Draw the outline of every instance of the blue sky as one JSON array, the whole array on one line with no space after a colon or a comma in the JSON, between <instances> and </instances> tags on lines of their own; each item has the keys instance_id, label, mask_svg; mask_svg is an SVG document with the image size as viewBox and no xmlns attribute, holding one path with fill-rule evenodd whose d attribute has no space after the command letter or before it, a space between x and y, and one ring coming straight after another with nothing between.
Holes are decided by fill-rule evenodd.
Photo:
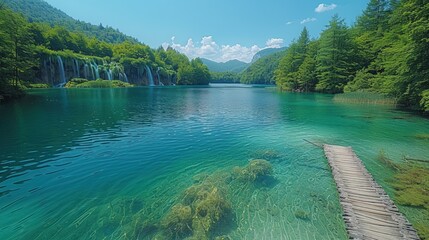
<instances>
[{"instance_id":1,"label":"blue sky","mask_svg":"<svg viewBox=\"0 0 429 240\"><path fill-rule=\"evenodd\" d=\"M102 24L114 27L125 33L154 48L169 45L191 57L203 57L222 62L235 59L249 62L256 52L267 47L278 47L287 46L297 37L305 25L310 32L311 37L317 38L334 14L338 14L348 25L352 25L365 8L369 0L340 0L327 2L308 0L269 0L265 1L247 0L139 0L75 0L71 1L57 0L44 0L74 18L95 24Z\"/></svg>"}]
</instances>

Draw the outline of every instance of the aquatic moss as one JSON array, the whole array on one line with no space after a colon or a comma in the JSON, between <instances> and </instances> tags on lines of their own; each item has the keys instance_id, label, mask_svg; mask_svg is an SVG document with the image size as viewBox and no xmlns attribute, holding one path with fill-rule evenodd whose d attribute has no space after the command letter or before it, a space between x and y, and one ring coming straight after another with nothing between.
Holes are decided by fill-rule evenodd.
<instances>
[{"instance_id":1,"label":"aquatic moss","mask_svg":"<svg viewBox=\"0 0 429 240\"><path fill-rule=\"evenodd\" d=\"M421 165L414 164L406 166L404 165L400 171L394 176L395 182L392 184L395 189L395 199L397 203L401 205L408 206L421 209L421 211L427 212L426 216L429 216L429 169L424 167ZM413 224L419 235L422 239L429 239L429 217L425 217L424 219L419 219L415 222Z\"/></svg>"},{"instance_id":2,"label":"aquatic moss","mask_svg":"<svg viewBox=\"0 0 429 240\"><path fill-rule=\"evenodd\" d=\"M259 150L254 152L251 156L254 159L261 159L272 160L276 159L280 157L280 153L279 153L276 151L271 149L267 149L265 150Z\"/></svg>"},{"instance_id":3,"label":"aquatic moss","mask_svg":"<svg viewBox=\"0 0 429 240\"><path fill-rule=\"evenodd\" d=\"M296 218L303 220L309 220L310 218L310 214L307 212L301 209L300 209L296 211L295 210L294 214Z\"/></svg>"},{"instance_id":4,"label":"aquatic moss","mask_svg":"<svg viewBox=\"0 0 429 240\"><path fill-rule=\"evenodd\" d=\"M427 222L427 221L425 222L420 222L415 224L415 229L417 230L418 234L422 240L429 239L429 228ZM429 211L428 211L426 216L429 216Z\"/></svg>"},{"instance_id":5,"label":"aquatic moss","mask_svg":"<svg viewBox=\"0 0 429 240\"><path fill-rule=\"evenodd\" d=\"M171 210L162 222L161 225L165 230L170 238L180 239L190 234L192 231L191 224L192 226L192 210L190 206L186 206L179 203L173 206Z\"/></svg>"},{"instance_id":6,"label":"aquatic moss","mask_svg":"<svg viewBox=\"0 0 429 240\"><path fill-rule=\"evenodd\" d=\"M223 174L218 175L215 174L207 176L202 174L203 178L197 177L198 181L183 192L180 203L173 206L171 210L164 219L161 224L164 232L164 238L172 239L197 239L201 240L206 239L211 239L213 234L213 230L222 222L227 220L228 216L231 216L232 210L230 202L226 200L225 189L225 175Z\"/></svg>"},{"instance_id":7,"label":"aquatic moss","mask_svg":"<svg viewBox=\"0 0 429 240\"><path fill-rule=\"evenodd\" d=\"M233 173L234 177L238 179L243 181L254 182L261 179L262 177L271 175L273 172L272 166L267 160L261 159L254 159L256 160L251 160L248 165L242 168L240 167L234 167L233 169Z\"/></svg>"},{"instance_id":8,"label":"aquatic moss","mask_svg":"<svg viewBox=\"0 0 429 240\"><path fill-rule=\"evenodd\" d=\"M384 150L380 150L378 154L377 159L379 161L384 165L395 171L399 170L400 166L394 162L388 156Z\"/></svg>"},{"instance_id":9,"label":"aquatic moss","mask_svg":"<svg viewBox=\"0 0 429 240\"><path fill-rule=\"evenodd\" d=\"M224 195L220 192L218 188L214 187L206 196L205 198L197 200L192 204L195 208L195 213L193 217L192 225L194 232L194 236L209 236L211 232L217 224L219 224L223 218L227 216L231 211L231 206L229 202L225 199Z\"/></svg>"},{"instance_id":10,"label":"aquatic moss","mask_svg":"<svg viewBox=\"0 0 429 240\"><path fill-rule=\"evenodd\" d=\"M429 210L429 169L421 167L411 166L404 169L395 175L395 182L393 185L396 190L396 199L399 204L408 206L419 207L423 207Z\"/></svg>"},{"instance_id":11,"label":"aquatic moss","mask_svg":"<svg viewBox=\"0 0 429 240\"><path fill-rule=\"evenodd\" d=\"M429 134L416 134L415 137L416 139L421 140L429 140Z\"/></svg>"}]
</instances>

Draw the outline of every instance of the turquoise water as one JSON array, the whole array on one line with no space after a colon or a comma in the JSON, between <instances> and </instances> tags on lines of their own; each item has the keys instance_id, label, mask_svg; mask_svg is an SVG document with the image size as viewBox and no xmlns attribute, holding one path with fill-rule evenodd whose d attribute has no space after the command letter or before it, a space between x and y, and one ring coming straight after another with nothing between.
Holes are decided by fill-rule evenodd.
<instances>
[{"instance_id":1,"label":"turquoise water","mask_svg":"<svg viewBox=\"0 0 429 240\"><path fill-rule=\"evenodd\" d=\"M334 182L322 150L308 143L304 139L317 143L326 143L352 146L376 179L391 193L389 182L391 175L376 159L381 149L394 161L401 162L404 155L424 159L429 155L429 141L417 138L416 134L429 134L428 120L386 107L333 103L331 95L280 93L271 88L212 85L211 87L189 88L72 89L53 89L32 91L30 95L16 102L0 106L0 239L162 239L162 223L173 206L181 202L187 188L213 178L233 211L212 231L211 237L223 235L235 239L347 239ZM244 183L233 179L234 166L244 167L251 159L264 158L272 164L274 174L264 183ZM414 219L421 217L415 209L400 208Z\"/></svg>"}]
</instances>

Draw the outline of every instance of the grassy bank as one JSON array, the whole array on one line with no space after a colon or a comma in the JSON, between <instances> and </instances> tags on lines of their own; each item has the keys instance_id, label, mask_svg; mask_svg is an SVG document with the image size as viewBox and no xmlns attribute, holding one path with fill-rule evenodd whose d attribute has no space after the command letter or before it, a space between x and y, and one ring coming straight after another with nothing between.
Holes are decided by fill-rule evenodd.
<instances>
[{"instance_id":1,"label":"grassy bank","mask_svg":"<svg viewBox=\"0 0 429 240\"><path fill-rule=\"evenodd\" d=\"M387 97L381 94L374 93L368 92L352 92L348 93L337 94L333 97L334 102L343 103L364 104L372 104L385 105L389 105L396 106L397 102L395 99Z\"/></svg>"},{"instance_id":2,"label":"grassy bank","mask_svg":"<svg viewBox=\"0 0 429 240\"><path fill-rule=\"evenodd\" d=\"M127 87L131 87L134 85L118 80L104 80L100 79L94 80L89 80L77 78L78 79L73 79L68 82L65 86L67 88L114 88Z\"/></svg>"}]
</instances>

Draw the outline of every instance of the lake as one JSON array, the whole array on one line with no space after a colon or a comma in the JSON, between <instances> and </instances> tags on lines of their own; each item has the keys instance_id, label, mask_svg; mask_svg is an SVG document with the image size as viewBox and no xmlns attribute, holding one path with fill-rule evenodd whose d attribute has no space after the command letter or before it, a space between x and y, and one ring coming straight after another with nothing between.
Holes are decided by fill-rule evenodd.
<instances>
[{"instance_id":1,"label":"lake","mask_svg":"<svg viewBox=\"0 0 429 240\"><path fill-rule=\"evenodd\" d=\"M0 239L161 239L166 237L179 239L194 235L196 219L203 216L192 215L189 224L179 233L166 229L166 221L174 206L184 206L189 190L210 183L208 196L221 196L228 204L228 209L210 229L206 237L227 236L231 239L347 239L336 188L323 150L305 141L352 146L372 174L389 194L393 193L390 183L392 173L376 159L381 150L396 162L402 162L403 156L423 159L429 157L429 141L419 138L418 134L429 134L428 120L390 107L339 103L333 101L333 95L281 93L270 87L216 84L206 87L175 87L108 89L58 89L32 90L28 96L15 102L0 105ZM237 176L254 159L265 159L272 165L272 174L256 181L244 181ZM423 218L415 208L399 207L411 219Z\"/></svg>"}]
</instances>

